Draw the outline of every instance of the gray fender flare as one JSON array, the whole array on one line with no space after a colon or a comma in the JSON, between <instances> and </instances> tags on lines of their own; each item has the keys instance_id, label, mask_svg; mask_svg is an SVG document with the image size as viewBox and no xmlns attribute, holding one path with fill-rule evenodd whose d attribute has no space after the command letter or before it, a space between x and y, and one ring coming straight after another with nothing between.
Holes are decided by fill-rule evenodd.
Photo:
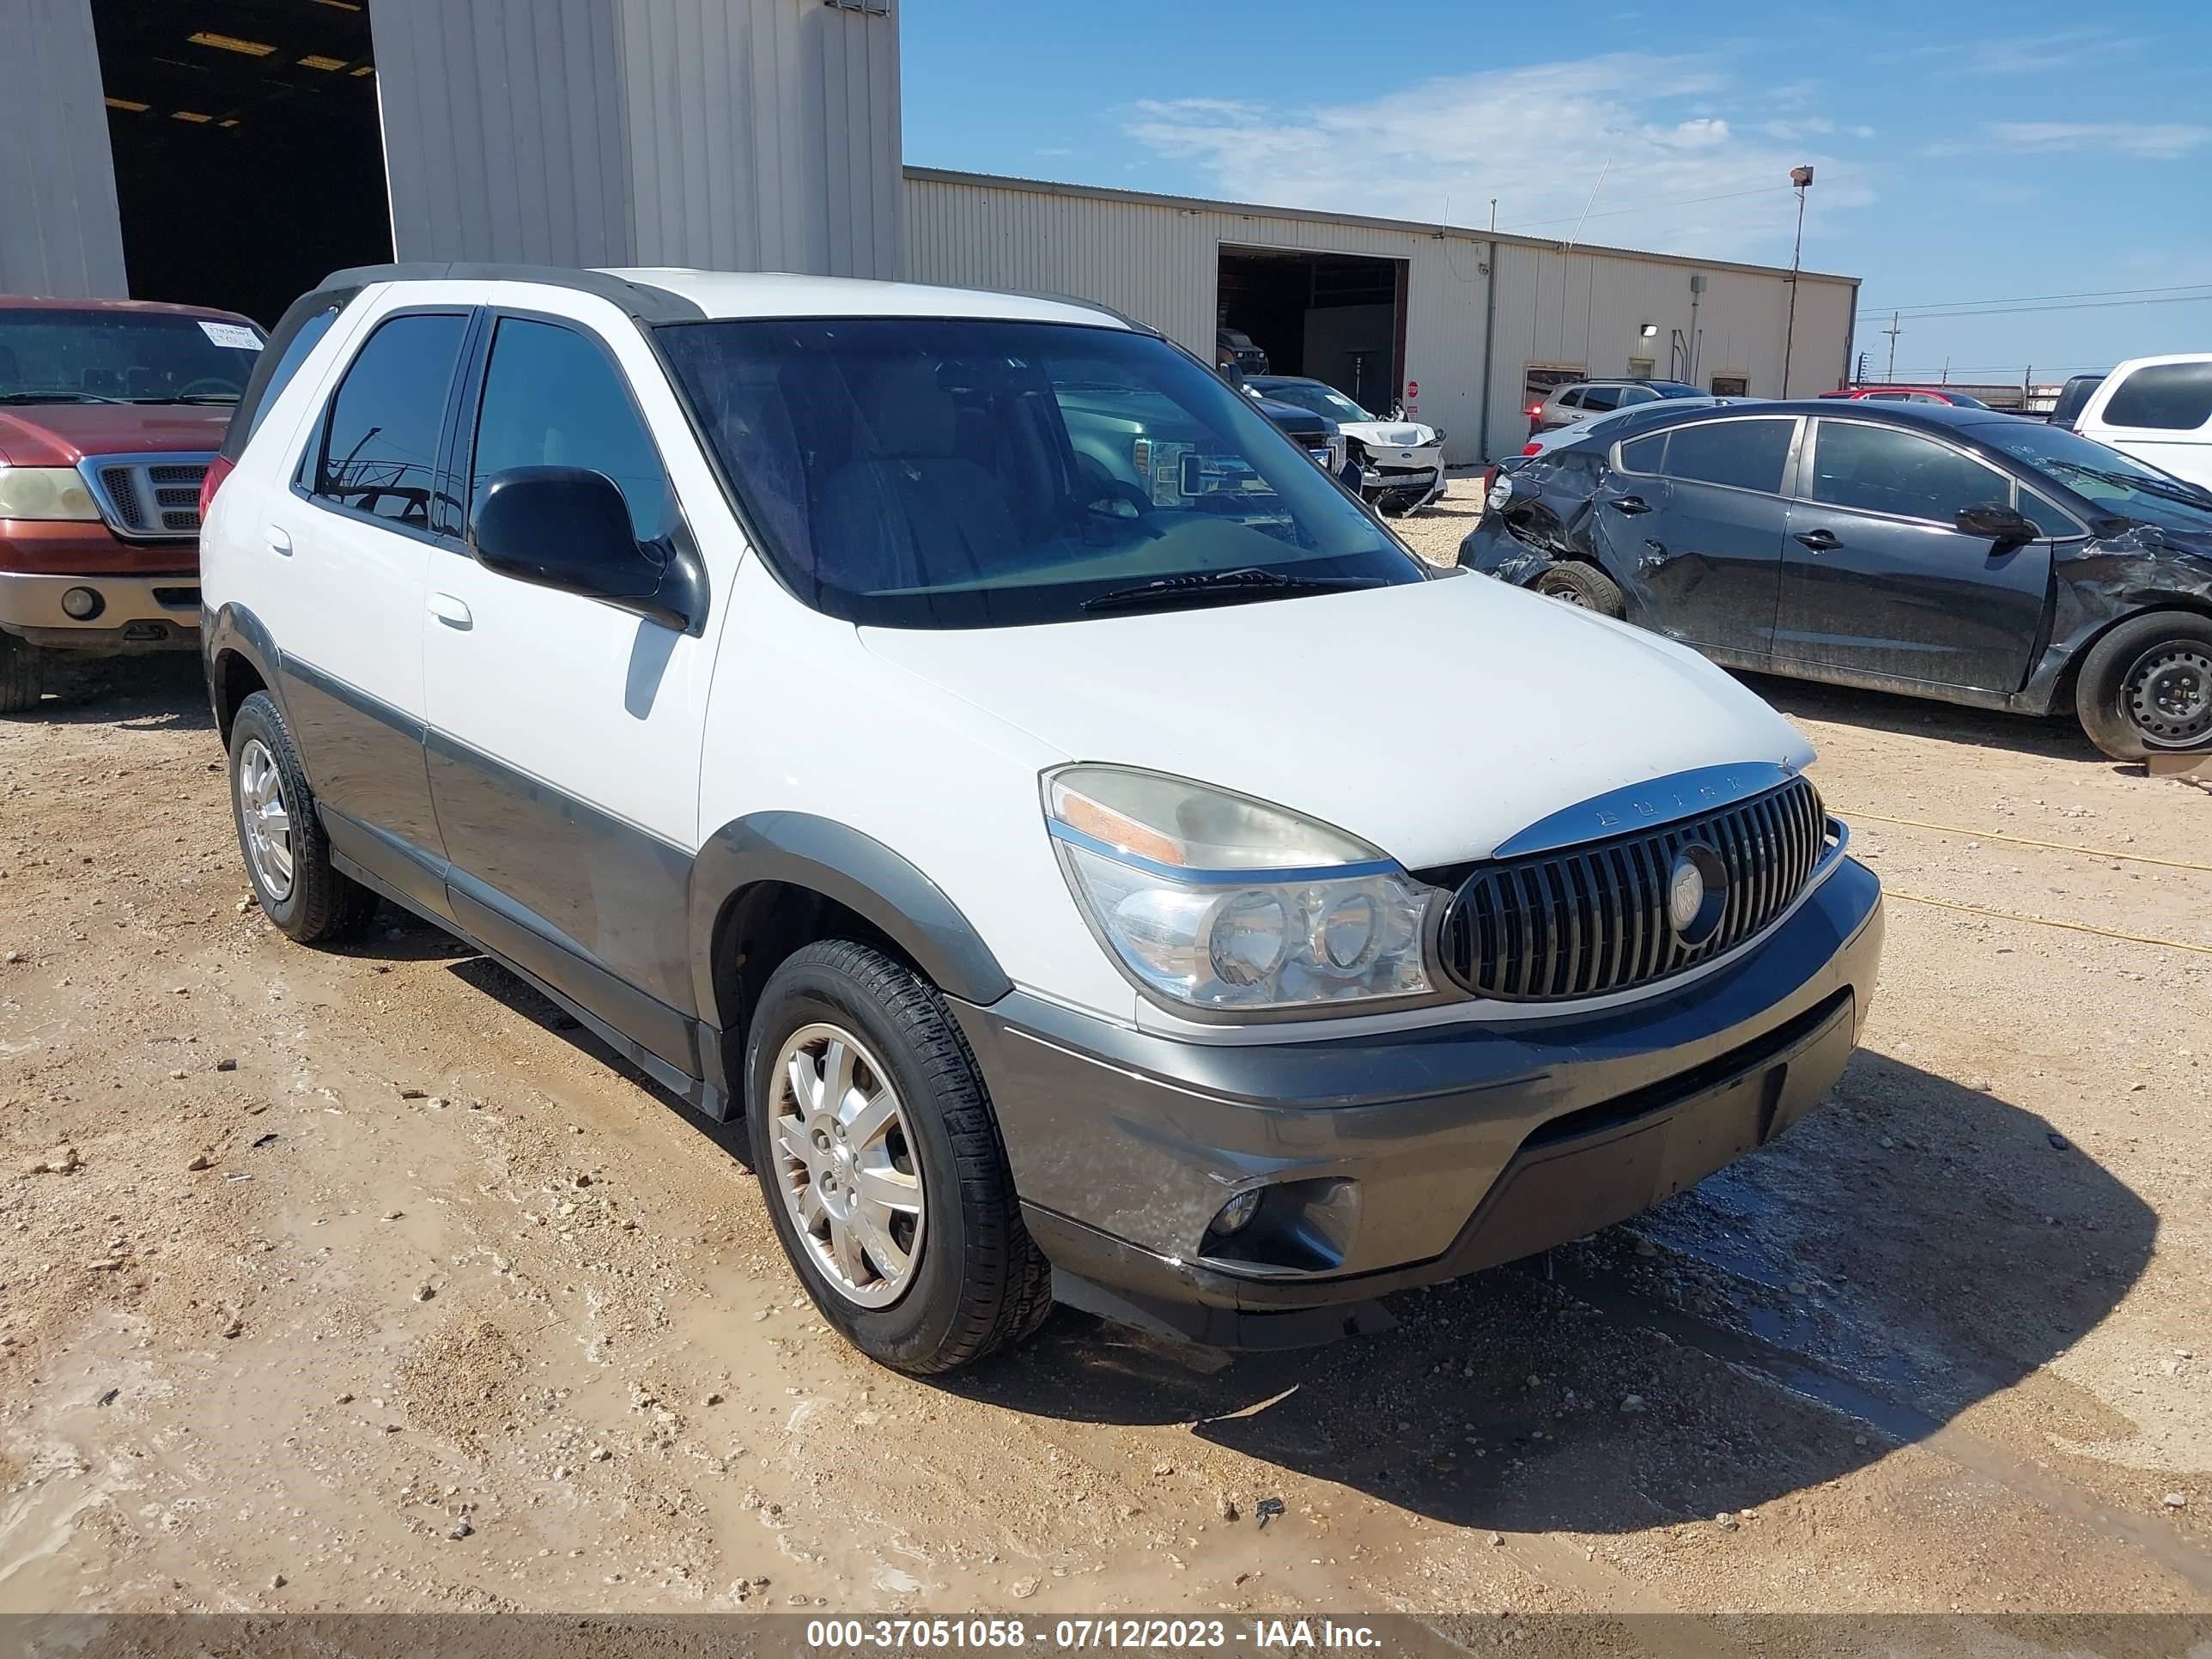
<instances>
[{"instance_id":1,"label":"gray fender flare","mask_svg":"<svg viewBox=\"0 0 2212 1659\"><path fill-rule=\"evenodd\" d=\"M693 866L689 900L689 920L696 1006L719 1027L728 1030L739 1011L724 1008L717 963L727 944L716 936L732 899L759 883L781 883L816 891L862 916L903 950L940 990L975 1005L996 1002L1013 987L979 933L941 889L896 850L848 826L807 813L770 811L748 815L720 828L702 847Z\"/></svg>"},{"instance_id":2,"label":"gray fender flare","mask_svg":"<svg viewBox=\"0 0 2212 1659\"><path fill-rule=\"evenodd\" d=\"M221 705L221 684L216 666L226 653L240 656L252 666L289 723L279 671L281 658L268 629L253 611L234 603L225 603L210 621L203 621L202 659L211 707L222 736L228 738Z\"/></svg>"}]
</instances>

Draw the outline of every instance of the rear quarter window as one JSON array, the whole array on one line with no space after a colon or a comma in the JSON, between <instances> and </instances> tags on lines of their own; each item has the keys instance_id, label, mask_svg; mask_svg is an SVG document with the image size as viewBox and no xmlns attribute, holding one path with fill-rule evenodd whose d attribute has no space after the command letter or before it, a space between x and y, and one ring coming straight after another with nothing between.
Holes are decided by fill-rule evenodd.
<instances>
[{"instance_id":1,"label":"rear quarter window","mask_svg":"<svg viewBox=\"0 0 2212 1659\"><path fill-rule=\"evenodd\" d=\"M2212 361L2153 365L2134 370L2110 397L2103 414L2104 422L2114 426L2165 430L2196 430L2212 420Z\"/></svg>"}]
</instances>

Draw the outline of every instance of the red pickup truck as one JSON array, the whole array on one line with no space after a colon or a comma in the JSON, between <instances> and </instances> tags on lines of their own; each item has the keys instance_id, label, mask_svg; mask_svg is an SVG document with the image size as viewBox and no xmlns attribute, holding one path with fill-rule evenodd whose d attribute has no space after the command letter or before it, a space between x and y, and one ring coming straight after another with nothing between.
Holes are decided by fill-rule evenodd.
<instances>
[{"instance_id":1,"label":"red pickup truck","mask_svg":"<svg viewBox=\"0 0 2212 1659\"><path fill-rule=\"evenodd\" d=\"M0 713L21 712L40 700L45 661L54 652L106 655L194 647L199 623L198 545L200 486L264 341L250 319L214 309L134 301L0 297Z\"/></svg>"}]
</instances>

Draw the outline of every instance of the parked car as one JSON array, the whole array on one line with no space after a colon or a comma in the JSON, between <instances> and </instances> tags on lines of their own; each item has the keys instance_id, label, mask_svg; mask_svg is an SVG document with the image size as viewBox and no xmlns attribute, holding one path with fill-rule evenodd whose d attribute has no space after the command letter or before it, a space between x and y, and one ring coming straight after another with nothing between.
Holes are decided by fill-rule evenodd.
<instances>
[{"instance_id":1,"label":"parked car","mask_svg":"<svg viewBox=\"0 0 2212 1659\"><path fill-rule=\"evenodd\" d=\"M1530 436L1620 409L1661 400L1704 398L1710 395L1698 386L1680 381L1632 380L1589 380L1565 384L1553 388L1546 398L1529 406Z\"/></svg>"},{"instance_id":2,"label":"parked car","mask_svg":"<svg viewBox=\"0 0 2212 1659\"><path fill-rule=\"evenodd\" d=\"M197 564L198 504L203 477L263 343L260 330L247 319L223 311L143 302L0 297L0 713L21 712L38 703L49 655L95 656L187 648L196 643L200 601Z\"/></svg>"},{"instance_id":3,"label":"parked car","mask_svg":"<svg viewBox=\"0 0 2212 1659\"><path fill-rule=\"evenodd\" d=\"M1651 406L1648 400L1581 422L1534 434L1516 454L1487 465L1482 478L1482 497L1487 501L1501 476L1509 477L1528 459L1628 418ZM1700 396L1697 398L1674 399L1666 405L1670 409L1717 406L1754 401L1745 398ZM1511 496L1510 483L1498 496L1501 506Z\"/></svg>"},{"instance_id":4,"label":"parked car","mask_svg":"<svg viewBox=\"0 0 2212 1659\"><path fill-rule=\"evenodd\" d=\"M1313 460L1333 476L1341 475L1346 465L1346 444L1335 421L1301 404L1263 396L1234 362L1216 366L1220 376L1249 399L1264 416L1305 450Z\"/></svg>"},{"instance_id":5,"label":"parked car","mask_svg":"<svg viewBox=\"0 0 2212 1659\"><path fill-rule=\"evenodd\" d=\"M2075 424L2081 434L2198 485L2212 489L2212 352L2139 358L2121 363L2087 397Z\"/></svg>"},{"instance_id":6,"label":"parked car","mask_svg":"<svg viewBox=\"0 0 2212 1659\"><path fill-rule=\"evenodd\" d=\"M1869 1006L1881 937L1880 890L1802 773L1812 751L1784 719L1689 649L1414 559L1206 365L1147 331L1072 301L767 275L470 266L341 271L287 313L205 525L206 666L248 879L267 918L303 943L358 929L382 895L474 943L701 1112L743 1121L775 1231L822 1315L867 1354L914 1372L947 1370L1035 1328L1053 1300L1220 1346L1314 1342L1388 1323L1375 1297L1524 1255L1626 1217L1784 1131L1835 1083ZM1218 488L1162 504L1084 454L1118 386L1145 423L1172 404ZM1568 744L1534 743L1516 722L1378 720L1371 687L1407 662L1449 661L1471 707L1504 707L1536 684Z\"/></svg>"},{"instance_id":7,"label":"parked car","mask_svg":"<svg viewBox=\"0 0 2212 1659\"><path fill-rule=\"evenodd\" d=\"M1429 425L1397 419L1379 419L1344 393L1322 381L1306 377L1260 376L1247 380L1251 389L1271 401L1297 405L1334 422L1343 438L1346 453L1340 476L1387 516L1407 514L1425 507L1444 491L1445 472L1442 448L1445 433Z\"/></svg>"},{"instance_id":8,"label":"parked car","mask_svg":"<svg viewBox=\"0 0 2212 1659\"><path fill-rule=\"evenodd\" d=\"M1989 409L1990 405L1964 392L1944 387L1911 387L1885 385L1827 391L1818 395L1824 398L1941 405L1972 409Z\"/></svg>"},{"instance_id":9,"label":"parked car","mask_svg":"<svg viewBox=\"0 0 2212 1659\"><path fill-rule=\"evenodd\" d=\"M2212 493L2060 428L1986 410L1925 405L1808 401L1718 410L1654 409L1557 447L1499 479L1461 556L1468 567L1652 629L1728 665L2039 715L2072 704L2093 741L2115 759L2207 747L2212 733Z\"/></svg>"},{"instance_id":10,"label":"parked car","mask_svg":"<svg viewBox=\"0 0 2212 1659\"><path fill-rule=\"evenodd\" d=\"M1268 355L1243 331L1224 325L1216 329L1216 368L1233 366L1248 375L1268 374L1270 367Z\"/></svg>"},{"instance_id":11,"label":"parked car","mask_svg":"<svg viewBox=\"0 0 2212 1659\"><path fill-rule=\"evenodd\" d=\"M2110 371L2072 375L2063 383L2048 419L2051 424L2069 429L2075 429L2079 417L2090 396L2108 377Z\"/></svg>"}]
</instances>

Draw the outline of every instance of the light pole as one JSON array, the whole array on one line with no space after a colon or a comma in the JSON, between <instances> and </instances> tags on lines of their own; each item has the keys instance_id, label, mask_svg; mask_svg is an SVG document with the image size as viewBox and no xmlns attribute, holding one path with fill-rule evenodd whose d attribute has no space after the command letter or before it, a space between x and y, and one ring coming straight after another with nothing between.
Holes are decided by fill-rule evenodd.
<instances>
[{"instance_id":1,"label":"light pole","mask_svg":"<svg viewBox=\"0 0 2212 1659\"><path fill-rule=\"evenodd\" d=\"M1797 196L1797 216L1790 289L1788 315L1785 331L1785 355L1780 395L1789 397L1788 379L1794 345L1794 313L1798 285L1806 194L1814 179L1814 167L1808 164L1792 168L1790 177Z\"/></svg>"}]
</instances>

